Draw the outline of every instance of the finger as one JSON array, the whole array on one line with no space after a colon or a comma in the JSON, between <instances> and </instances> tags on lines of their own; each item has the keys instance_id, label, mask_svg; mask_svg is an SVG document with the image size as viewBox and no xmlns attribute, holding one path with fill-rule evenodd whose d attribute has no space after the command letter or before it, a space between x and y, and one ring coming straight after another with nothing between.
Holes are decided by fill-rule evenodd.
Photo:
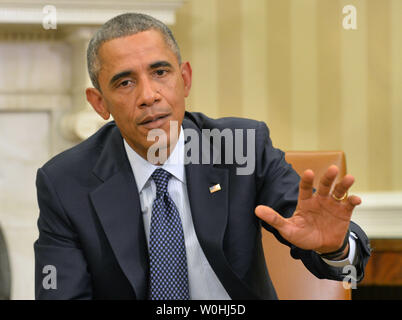
<instances>
[{"instance_id":1,"label":"finger","mask_svg":"<svg viewBox=\"0 0 402 320\"><path fill-rule=\"evenodd\" d=\"M276 229L280 232L285 232L286 229L289 223L289 222L274 210L271 208L267 206L260 205L255 208L255 213L259 218L267 223Z\"/></svg>"},{"instance_id":2,"label":"finger","mask_svg":"<svg viewBox=\"0 0 402 320\"><path fill-rule=\"evenodd\" d=\"M305 200L311 198L313 193L313 192L314 173L311 169L304 171L303 176L302 174L301 180L299 186L299 200Z\"/></svg>"},{"instance_id":3,"label":"finger","mask_svg":"<svg viewBox=\"0 0 402 320\"><path fill-rule=\"evenodd\" d=\"M333 195L338 198L342 198L348 191L353 184L354 182L354 177L351 175L346 175L340 182L336 184L333 191Z\"/></svg>"},{"instance_id":4,"label":"finger","mask_svg":"<svg viewBox=\"0 0 402 320\"><path fill-rule=\"evenodd\" d=\"M360 197L353 195L348 197L346 203L346 207L349 212L352 212L356 206L360 205L362 201Z\"/></svg>"},{"instance_id":5,"label":"finger","mask_svg":"<svg viewBox=\"0 0 402 320\"><path fill-rule=\"evenodd\" d=\"M321 177L320 182L317 193L322 196L328 196L329 193L331 189L333 183L339 171L338 167L334 165L331 165L327 170L325 174Z\"/></svg>"}]
</instances>

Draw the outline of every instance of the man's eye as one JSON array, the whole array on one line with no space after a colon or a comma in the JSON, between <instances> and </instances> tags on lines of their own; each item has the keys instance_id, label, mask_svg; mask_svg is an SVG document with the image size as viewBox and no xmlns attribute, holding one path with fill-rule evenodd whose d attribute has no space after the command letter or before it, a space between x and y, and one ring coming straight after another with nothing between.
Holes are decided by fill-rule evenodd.
<instances>
[{"instance_id":1,"label":"man's eye","mask_svg":"<svg viewBox=\"0 0 402 320\"><path fill-rule=\"evenodd\" d=\"M122 81L119 85L121 87L125 87L129 86L132 82L131 80L126 80Z\"/></svg>"},{"instance_id":2,"label":"man's eye","mask_svg":"<svg viewBox=\"0 0 402 320\"><path fill-rule=\"evenodd\" d=\"M159 69L161 70L156 70L155 72L157 76L162 76L166 74L167 72L167 70Z\"/></svg>"}]
</instances>

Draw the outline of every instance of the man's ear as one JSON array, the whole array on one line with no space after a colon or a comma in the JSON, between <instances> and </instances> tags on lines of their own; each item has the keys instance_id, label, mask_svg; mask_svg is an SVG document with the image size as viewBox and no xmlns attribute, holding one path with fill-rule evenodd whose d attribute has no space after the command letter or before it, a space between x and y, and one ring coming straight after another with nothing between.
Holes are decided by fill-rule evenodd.
<instances>
[{"instance_id":1,"label":"man's ear","mask_svg":"<svg viewBox=\"0 0 402 320\"><path fill-rule=\"evenodd\" d=\"M189 97L187 96L189 95L192 83L192 70L191 66L189 62L183 62L181 66L181 72L184 83L184 91L185 97Z\"/></svg>"},{"instance_id":2,"label":"man's ear","mask_svg":"<svg viewBox=\"0 0 402 320\"><path fill-rule=\"evenodd\" d=\"M101 93L98 89L94 88L88 88L87 87L86 92L87 101L91 104L93 108L104 120L108 120L110 116L110 113L106 107L105 102Z\"/></svg>"}]
</instances>

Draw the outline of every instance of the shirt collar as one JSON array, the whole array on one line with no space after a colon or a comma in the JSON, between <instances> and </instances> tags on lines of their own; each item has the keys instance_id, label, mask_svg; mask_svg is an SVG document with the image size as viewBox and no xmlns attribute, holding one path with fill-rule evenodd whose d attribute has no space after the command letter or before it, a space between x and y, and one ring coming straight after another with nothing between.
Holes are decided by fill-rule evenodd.
<instances>
[{"instance_id":1,"label":"shirt collar","mask_svg":"<svg viewBox=\"0 0 402 320\"><path fill-rule=\"evenodd\" d=\"M161 166L154 165L143 158L131 148L124 138L123 140L125 149L137 184L138 191L141 192L142 190L154 171L158 168L162 168L167 171L180 181L184 183L186 182L185 176L184 163L184 137L183 128L181 127L178 141L172 152L166 162Z\"/></svg>"}]
</instances>

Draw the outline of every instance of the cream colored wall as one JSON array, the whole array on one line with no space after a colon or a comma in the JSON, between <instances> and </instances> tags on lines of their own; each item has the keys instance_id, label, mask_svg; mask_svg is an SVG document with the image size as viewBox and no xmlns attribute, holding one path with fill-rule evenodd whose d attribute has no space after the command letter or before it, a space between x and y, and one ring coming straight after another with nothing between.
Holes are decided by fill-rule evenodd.
<instances>
[{"instance_id":1,"label":"cream colored wall","mask_svg":"<svg viewBox=\"0 0 402 320\"><path fill-rule=\"evenodd\" d=\"M402 75L402 1L398 0L188 0L178 13L177 23L173 28L182 50L183 59L191 61L193 69L193 89L188 101L189 110L204 112L212 117L227 116L243 116L265 121L271 129L271 135L275 145L285 150L296 149L341 149L346 152L349 172L356 176L355 191L385 191L402 190ZM343 15L342 8L350 4L357 8L357 30L345 30L342 26Z\"/></svg>"}]
</instances>

